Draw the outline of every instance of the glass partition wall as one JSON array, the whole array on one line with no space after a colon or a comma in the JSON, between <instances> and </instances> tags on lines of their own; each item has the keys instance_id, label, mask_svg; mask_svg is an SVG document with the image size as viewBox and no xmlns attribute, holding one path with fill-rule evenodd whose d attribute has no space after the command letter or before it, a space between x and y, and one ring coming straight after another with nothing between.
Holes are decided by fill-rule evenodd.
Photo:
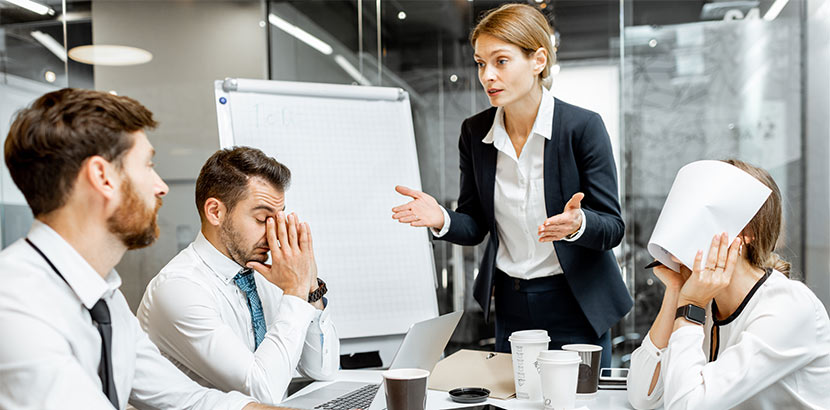
<instances>
[{"instance_id":1,"label":"glass partition wall","mask_svg":"<svg viewBox=\"0 0 830 410\"><path fill-rule=\"evenodd\" d=\"M649 328L659 309L664 287L652 272L643 268L652 260L646 245L676 173L684 165L695 160L737 158L767 169L778 183L784 200L785 224L777 252L793 264L794 277L802 274L803 236L803 202L802 118L803 107L802 2L790 2L775 16L769 11L775 2L706 3L684 19L681 12L669 12L675 4L635 0L624 2L621 8L621 93L625 193L623 205L627 225L625 255L622 261L636 305L625 322L622 333L631 343L619 352L632 350Z\"/></svg>"},{"instance_id":2,"label":"glass partition wall","mask_svg":"<svg viewBox=\"0 0 830 410\"><path fill-rule=\"evenodd\" d=\"M133 96L153 110L162 125L148 134L156 148L159 174L171 185L159 218L163 237L150 248L129 252L119 266L128 303L135 308L149 279L198 233L199 223L193 203L194 180L202 163L219 146L211 82L230 77L401 87L410 94L423 190L451 209L458 194L458 137L462 120L490 106L478 81L468 35L483 12L507 2L494 0L292 0L195 2L181 1L37 1L49 8L43 15L0 0L0 132L4 139L13 113L41 94L66 86L92 88ZM620 196L627 228L626 235L616 254L636 307L614 330L614 366L624 366L657 312L664 288L644 266L651 260L645 246L678 168L697 159L740 158L770 170L785 196L786 230L779 251L801 274L804 245L804 126L804 5L792 0L772 16L780 1L529 0L554 24L557 61L553 91L559 98L601 113L612 140L619 170ZM434 240L439 311L467 310L447 352L460 348L493 348L493 323L486 324L471 291L483 248L461 247ZM137 46L154 54L150 63L124 67L81 64L66 57L66 49L92 43ZM0 228L4 247L25 234L32 220L31 213L3 167Z\"/></svg>"}]
</instances>

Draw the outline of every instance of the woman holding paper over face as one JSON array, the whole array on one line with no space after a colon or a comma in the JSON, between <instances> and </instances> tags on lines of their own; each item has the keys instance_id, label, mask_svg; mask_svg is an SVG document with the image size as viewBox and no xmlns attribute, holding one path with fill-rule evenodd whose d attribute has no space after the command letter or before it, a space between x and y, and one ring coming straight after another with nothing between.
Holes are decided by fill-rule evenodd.
<instances>
[{"instance_id":1,"label":"woman holding paper over face","mask_svg":"<svg viewBox=\"0 0 830 410\"><path fill-rule=\"evenodd\" d=\"M554 98L549 88L549 70L555 62L549 23L540 11L529 5L509 4L487 13L471 34L480 81L493 107L463 121L459 140L461 184L457 210L443 209L430 195L401 186L395 189L413 200L393 209L393 218L416 227L431 227L434 236L460 245L477 245L490 235L473 294L484 310L485 319L489 318L491 294L495 296L496 318L496 351L510 351L509 335L516 330L547 329L553 349L569 343L589 343L604 346L602 365L610 364L610 327L628 312L633 303L624 285L612 250L622 239L624 231L617 194L617 178L610 140L599 115Z\"/></svg>"},{"instance_id":2,"label":"woman holding paper over face","mask_svg":"<svg viewBox=\"0 0 830 410\"><path fill-rule=\"evenodd\" d=\"M679 273L661 264L653 272L667 286L660 311L643 343L632 355L628 384L629 401L637 409L649 409L662 405L667 409L719 409L736 408L757 409L830 408L830 319L824 306L804 284L788 278L790 266L773 252L780 232L782 221L781 197L777 185L766 171L736 160L728 160L734 168L726 173L744 172L762 184L759 191L768 193L759 206L746 209L729 209L735 198L723 198L717 212L737 217L743 210L751 219L731 241L726 232L716 234L707 247L693 255L692 270L679 260L689 256L673 257L673 262L679 265ZM712 178L700 180L699 184L717 189L739 189ZM673 221L664 221L662 212L658 225ZM669 252L678 247L666 245ZM700 235L688 232L689 238ZM677 189L677 179L671 191ZM731 180L727 174L722 180Z\"/></svg>"}]
</instances>

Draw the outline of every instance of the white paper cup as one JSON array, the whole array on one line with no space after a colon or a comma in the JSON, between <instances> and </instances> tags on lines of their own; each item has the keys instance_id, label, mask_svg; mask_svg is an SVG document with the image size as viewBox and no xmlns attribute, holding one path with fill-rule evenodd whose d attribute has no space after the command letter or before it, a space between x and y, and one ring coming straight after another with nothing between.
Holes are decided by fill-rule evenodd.
<instances>
[{"instance_id":1,"label":"white paper cup","mask_svg":"<svg viewBox=\"0 0 830 410\"><path fill-rule=\"evenodd\" d=\"M577 352L581 360L579 367L577 393L577 397L581 399L587 399L597 394L602 348L601 346L589 344L570 344L562 346L562 350Z\"/></svg>"},{"instance_id":2,"label":"white paper cup","mask_svg":"<svg viewBox=\"0 0 830 410\"><path fill-rule=\"evenodd\" d=\"M545 330L527 330L513 332L508 339L511 344L511 348L516 396L517 400L527 400L540 401L542 398L541 387L539 379L539 373L534 369L536 360L540 352L548 349L550 338Z\"/></svg>"},{"instance_id":3,"label":"white paper cup","mask_svg":"<svg viewBox=\"0 0 830 410\"><path fill-rule=\"evenodd\" d=\"M558 410L571 409L575 408L578 371L581 360L577 352L557 350L540 351L536 366L540 375L541 391L545 410Z\"/></svg>"}]
</instances>

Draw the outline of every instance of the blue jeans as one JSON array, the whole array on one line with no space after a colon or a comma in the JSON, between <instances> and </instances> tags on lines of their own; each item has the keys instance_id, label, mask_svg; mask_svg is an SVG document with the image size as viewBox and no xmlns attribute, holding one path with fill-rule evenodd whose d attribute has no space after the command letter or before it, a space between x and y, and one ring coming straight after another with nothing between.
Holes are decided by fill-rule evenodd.
<instances>
[{"instance_id":1,"label":"blue jeans","mask_svg":"<svg viewBox=\"0 0 830 410\"><path fill-rule=\"evenodd\" d=\"M605 331L601 336L597 336L570 289L563 274L548 277L526 280L515 279L497 270L495 281L495 309L496 343L495 347L497 352L510 352L510 343L508 339L512 332L521 330L538 329L546 329L550 337L549 349L560 349L562 345L574 343L584 343L602 346L601 367L611 367L611 348L610 331Z\"/></svg>"}]
</instances>

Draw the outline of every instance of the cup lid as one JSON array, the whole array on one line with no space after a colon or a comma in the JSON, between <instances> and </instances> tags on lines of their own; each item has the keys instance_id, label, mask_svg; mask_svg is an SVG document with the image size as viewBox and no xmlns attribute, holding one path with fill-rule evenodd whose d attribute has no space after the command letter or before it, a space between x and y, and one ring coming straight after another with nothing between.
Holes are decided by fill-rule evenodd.
<instances>
[{"instance_id":1,"label":"cup lid","mask_svg":"<svg viewBox=\"0 0 830 410\"><path fill-rule=\"evenodd\" d=\"M588 344L568 344L562 346L562 350L565 350L577 352L592 352L601 351L602 347L598 345Z\"/></svg>"},{"instance_id":2,"label":"cup lid","mask_svg":"<svg viewBox=\"0 0 830 410\"><path fill-rule=\"evenodd\" d=\"M398 369L394 369L388 370L382 373L383 379L403 380L418 379L428 377L430 374L430 372L426 370L415 368L402 368Z\"/></svg>"},{"instance_id":3,"label":"cup lid","mask_svg":"<svg viewBox=\"0 0 830 410\"><path fill-rule=\"evenodd\" d=\"M557 363L567 363L580 362L581 360L577 352L573 351L557 350L547 350L539 353L537 360L540 362Z\"/></svg>"},{"instance_id":4,"label":"cup lid","mask_svg":"<svg viewBox=\"0 0 830 410\"><path fill-rule=\"evenodd\" d=\"M548 342L551 340L546 330L525 330L521 331L515 331L509 336L508 341L514 342Z\"/></svg>"}]
</instances>

